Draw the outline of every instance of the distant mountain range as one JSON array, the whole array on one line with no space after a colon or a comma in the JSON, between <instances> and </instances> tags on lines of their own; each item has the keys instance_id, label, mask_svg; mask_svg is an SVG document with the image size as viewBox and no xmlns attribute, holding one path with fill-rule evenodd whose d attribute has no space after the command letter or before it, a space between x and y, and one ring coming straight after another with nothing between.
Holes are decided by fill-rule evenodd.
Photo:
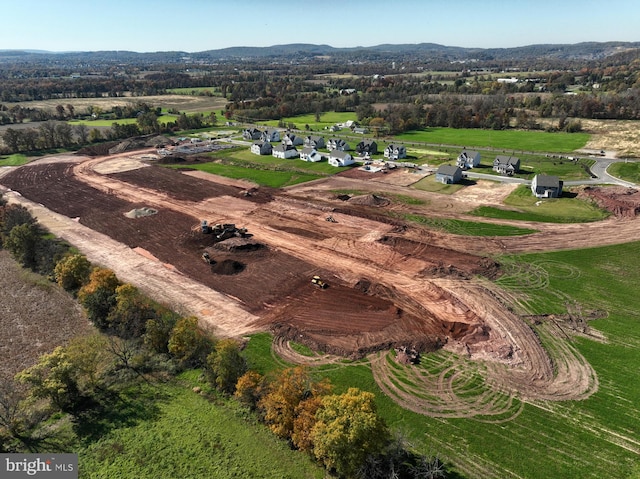
<instances>
[{"instance_id":1,"label":"distant mountain range","mask_svg":"<svg viewBox=\"0 0 640 479\"><path fill-rule=\"evenodd\" d=\"M564 60L597 60L622 52L640 49L640 42L585 42L576 44L542 44L510 48L468 48L448 46L431 43L409 44L385 44L367 47L336 48L331 46L299 43L261 47L235 47L197 52L187 52L177 51L140 53L128 51L58 52L51 52L39 50L0 50L0 63L18 62L79 61L98 61L123 62L134 61L146 63L164 62L175 63L190 61L226 61L260 59L298 59L314 57L365 58L374 59L411 57L417 60L432 59L456 61L475 59L482 60L524 60L538 58L546 58Z\"/></svg>"}]
</instances>

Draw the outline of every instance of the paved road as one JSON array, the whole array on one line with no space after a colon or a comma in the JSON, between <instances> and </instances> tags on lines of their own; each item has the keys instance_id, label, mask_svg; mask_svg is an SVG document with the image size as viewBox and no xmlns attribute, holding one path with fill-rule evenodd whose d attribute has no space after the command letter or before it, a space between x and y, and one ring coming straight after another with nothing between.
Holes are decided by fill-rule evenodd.
<instances>
[{"instance_id":1,"label":"paved road","mask_svg":"<svg viewBox=\"0 0 640 479\"><path fill-rule=\"evenodd\" d=\"M601 184L610 184L628 187L634 187L638 185L612 176L606 171L611 164L618 162L635 161L637 160L631 160L600 157L602 158L594 158L595 164L591 167L591 171L595 177L590 179L571 181L564 181L564 186L592 185ZM484 179L506 183L531 185L531 181L519 178L500 176L475 172L472 170L468 170L463 173L467 178L478 179Z\"/></svg>"}]
</instances>

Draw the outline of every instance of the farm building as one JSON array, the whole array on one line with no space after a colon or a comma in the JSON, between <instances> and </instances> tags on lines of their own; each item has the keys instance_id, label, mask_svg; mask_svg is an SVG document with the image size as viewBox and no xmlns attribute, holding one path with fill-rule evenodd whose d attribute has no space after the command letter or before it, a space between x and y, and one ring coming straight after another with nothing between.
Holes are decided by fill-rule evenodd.
<instances>
[{"instance_id":1,"label":"farm building","mask_svg":"<svg viewBox=\"0 0 640 479\"><path fill-rule=\"evenodd\" d=\"M520 167L520 159L516 157L504 156L500 155L495 158L493 165L493 170L501 174L511 176L515 173L517 173Z\"/></svg>"},{"instance_id":2,"label":"farm building","mask_svg":"<svg viewBox=\"0 0 640 479\"><path fill-rule=\"evenodd\" d=\"M393 160L401 159L406 158L406 147L402 145L397 145L389 144L384 151L384 157Z\"/></svg>"},{"instance_id":3,"label":"farm building","mask_svg":"<svg viewBox=\"0 0 640 479\"><path fill-rule=\"evenodd\" d=\"M280 141L280 131L275 129L269 129L261 133L261 138L263 141L272 142L276 142Z\"/></svg>"},{"instance_id":4,"label":"farm building","mask_svg":"<svg viewBox=\"0 0 640 479\"><path fill-rule=\"evenodd\" d=\"M257 140L253 142L253 143L250 149L253 154L260 155L271 155L273 148L270 142L266 141Z\"/></svg>"},{"instance_id":5,"label":"farm building","mask_svg":"<svg viewBox=\"0 0 640 479\"><path fill-rule=\"evenodd\" d=\"M300 159L311 162L318 162L322 160L322 156L315 148L311 147L303 147L300 154Z\"/></svg>"},{"instance_id":6,"label":"farm building","mask_svg":"<svg viewBox=\"0 0 640 479\"><path fill-rule=\"evenodd\" d=\"M360 155L367 153L371 155L378 153L377 144L374 140L363 140L356 146L356 150Z\"/></svg>"},{"instance_id":7,"label":"farm building","mask_svg":"<svg viewBox=\"0 0 640 479\"><path fill-rule=\"evenodd\" d=\"M323 137L315 135L310 135L305 137L304 142L304 146L310 147L318 149L323 148L325 148L325 141Z\"/></svg>"},{"instance_id":8,"label":"farm building","mask_svg":"<svg viewBox=\"0 0 640 479\"><path fill-rule=\"evenodd\" d=\"M347 166L355 163L355 162L350 154L344 151L338 150L332 150L329 157L328 162L333 166L338 167Z\"/></svg>"},{"instance_id":9,"label":"farm building","mask_svg":"<svg viewBox=\"0 0 640 479\"><path fill-rule=\"evenodd\" d=\"M458 156L457 160L456 165L460 168L464 170L476 167L480 165L481 157L480 153L476 151L469 151L465 150Z\"/></svg>"},{"instance_id":10,"label":"farm building","mask_svg":"<svg viewBox=\"0 0 640 479\"><path fill-rule=\"evenodd\" d=\"M362 134L363 135L368 133L370 131L366 128L362 127L356 127L353 129L353 133L360 134Z\"/></svg>"},{"instance_id":11,"label":"farm building","mask_svg":"<svg viewBox=\"0 0 640 479\"><path fill-rule=\"evenodd\" d=\"M257 140L261 139L262 131L257 129L258 128L249 128L244 130L242 135L244 140Z\"/></svg>"},{"instance_id":12,"label":"farm building","mask_svg":"<svg viewBox=\"0 0 640 479\"><path fill-rule=\"evenodd\" d=\"M451 165L441 165L436 172L436 181L445 184L454 184L460 182L462 179L462 169L457 166Z\"/></svg>"},{"instance_id":13,"label":"farm building","mask_svg":"<svg viewBox=\"0 0 640 479\"><path fill-rule=\"evenodd\" d=\"M295 158L299 156L298 150L294 146L281 144L273 147L272 156L283 159Z\"/></svg>"},{"instance_id":14,"label":"farm building","mask_svg":"<svg viewBox=\"0 0 640 479\"><path fill-rule=\"evenodd\" d=\"M327 149L330 151L334 150L347 151L351 150L351 148L349 144L345 142L345 140L338 138L331 138L327 143Z\"/></svg>"},{"instance_id":15,"label":"farm building","mask_svg":"<svg viewBox=\"0 0 640 479\"><path fill-rule=\"evenodd\" d=\"M304 144L304 142L302 138L295 135L296 134L290 133L286 133L282 138L282 143L283 145L292 146L300 146Z\"/></svg>"},{"instance_id":16,"label":"farm building","mask_svg":"<svg viewBox=\"0 0 640 479\"><path fill-rule=\"evenodd\" d=\"M532 181L531 188L533 194L539 198L557 198L562 195L563 181L556 176L537 174Z\"/></svg>"}]
</instances>

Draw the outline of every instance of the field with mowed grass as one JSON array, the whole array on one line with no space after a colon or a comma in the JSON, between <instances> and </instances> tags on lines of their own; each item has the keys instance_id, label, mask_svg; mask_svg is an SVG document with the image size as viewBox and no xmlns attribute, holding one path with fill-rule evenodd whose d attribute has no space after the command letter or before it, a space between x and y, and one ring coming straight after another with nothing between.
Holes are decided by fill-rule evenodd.
<instances>
[{"instance_id":1,"label":"field with mowed grass","mask_svg":"<svg viewBox=\"0 0 640 479\"><path fill-rule=\"evenodd\" d=\"M273 127L277 127L280 122L284 122L285 125L294 124L297 129L305 129L307 124L312 130L322 130L327 127L340 123L344 123L350 120L355 121L357 120L357 115L353 112L324 112L320 114L319 120L316 120L316 114L307 114L284 118L280 120L272 120L259 123L262 125ZM349 132L349 130L344 130L345 132Z\"/></svg>"},{"instance_id":2,"label":"field with mowed grass","mask_svg":"<svg viewBox=\"0 0 640 479\"><path fill-rule=\"evenodd\" d=\"M607 170L609 174L616 177L636 184L640 183L640 162L619 162L611 165Z\"/></svg>"},{"instance_id":3,"label":"field with mowed grass","mask_svg":"<svg viewBox=\"0 0 640 479\"><path fill-rule=\"evenodd\" d=\"M600 318L588 322L595 334L591 336L567 333L564 340L588 361L595 370L600 385L593 395L581 401L526 401L516 398L509 402L494 391L494 400L505 410L497 417L479 415L462 418L431 417L403 409L381 391L374 380L371 367L366 360L347 364L339 363L316 367L311 370L318 377L329 377L339 393L353 386L374 392L381 413L392 429L400 431L418 452L437 455L467 479L517 478L528 479L607 477L636 479L640 477L640 381L640 299L636 293L640 278L640 242L583 250L512 256L497 258L505 267L505 274L497 281L498 285L520 299L520 307L530 314L566 314L568 304L585 315L595 312ZM410 370L418 368L421 377L445 375L451 378L456 400L482 398L493 388L482 379L483 365L444 351L424 354L419 367L393 365L397 385L409 391L413 386ZM264 373L285 366L271 352L269 334L253 336L246 350L251 366ZM556 340L547 322L532 325L546 347L553 348ZM423 400L436 392L424 390L416 400Z\"/></svg>"},{"instance_id":4,"label":"field with mowed grass","mask_svg":"<svg viewBox=\"0 0 640 479\"><path fill-rule=\"evenodd\" d=\"M411 131L395 136L397 140L412 142L422 142L432 144L444 144L465 146L469 148L476 147L483 147L497 149L502 149L513 152L544 152L569 153L583 147L589 139L589 133L554 133L537 131L509 130L458 129L448 128L439 128L435 127L416 131Z\"/></svg>"},{"instance_id":5,"label":"field with mowed grass","mask_svg":"<svg viewBox=\"0 0 640 479\"><path fill-rule=\"evenodd\" d=\"M562 198L549 198L541 199L533 196L528 186L520 186L504 200L505 207L480 206L470 213L477 216L501 219L558 223L577 223L597 221L604 219L610 214L600 208L593 202L573 197L570 192L564 192Z\"/></svg>"}]
</instances>

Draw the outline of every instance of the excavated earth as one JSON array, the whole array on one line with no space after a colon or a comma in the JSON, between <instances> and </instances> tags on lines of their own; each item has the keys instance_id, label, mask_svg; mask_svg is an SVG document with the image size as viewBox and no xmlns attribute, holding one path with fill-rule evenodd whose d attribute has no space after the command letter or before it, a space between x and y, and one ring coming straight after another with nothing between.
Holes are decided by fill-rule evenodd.
<instances>
[{"instance_id":1,"label":"excavated earth","mask_svg":"<svg viewBox=\"0 0 640 479\"><path fill-rule=\"evenodd\" d=\"M539 232L527 236L483 238L458 236L409 225L398 218L410 213L463 219L471 205L452 196L411 190L423 203L410 205L394 201L394 195L407 195L405 171L361 179L340 175L281 190L258 188L251 183L208 175L195 171L179 171L148 165L130 152L103 157L60 156L46 158L1 175L0 184L9 189L7 199L30 207L45 226L74 244L93 261L113 269L123 280L133 282L147 293L187 314L197 314L205 327L222 336L239 336L261 330L272 330L279 339L294 339L319 351L354 358L399 345L427 351L444 346L469 357L494 363L491 381L502 390L517 391L527 398L561 399L584 398L598 388L591 367L569 349L558 372L535 332L482 285L501 274L500 265L491 258L506 251L537 251L623 242L637 238L639 222L625 217L584 225L528 225ZM232 223L249 231L248 237L217 241L212 234L201 234L200 223L205 219L211 223ZM311 277L318 275L329 285L325 290L311 284ZM482 182L467 188L467 193L483 197ZM126 215L134 210L157 212L149 215ZM356 190L363 193L353 196L335 192ZM212 263L201 260L206 250Z\"/></svg>"}]
</instances>

